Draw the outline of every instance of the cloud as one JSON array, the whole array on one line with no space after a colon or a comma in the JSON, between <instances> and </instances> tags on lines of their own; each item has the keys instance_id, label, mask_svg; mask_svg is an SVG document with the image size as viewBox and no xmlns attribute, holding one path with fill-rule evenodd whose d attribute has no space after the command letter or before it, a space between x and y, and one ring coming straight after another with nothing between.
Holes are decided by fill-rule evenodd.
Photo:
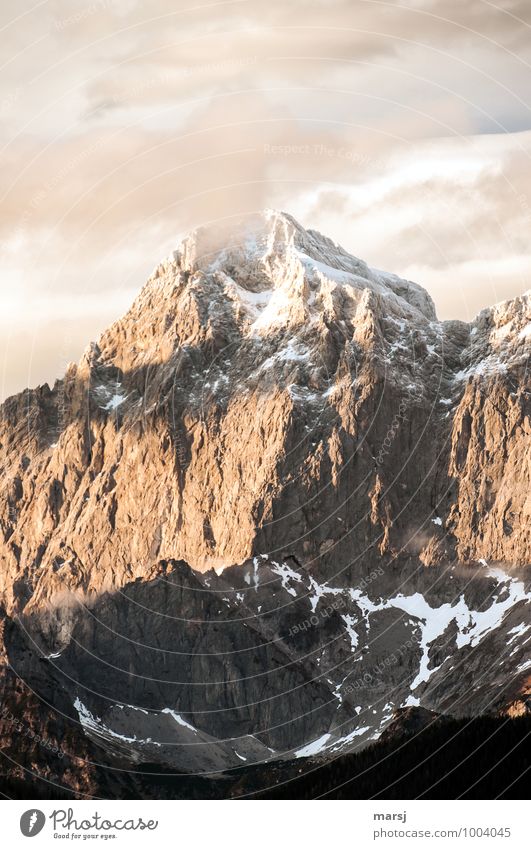
<instances>
[{"instance_id":1,"label":"cloud","mask_svg":"<svg viewBox=\"0 0 531 849\"><path fill-rule=\"evenodd\" d=\"M12 1L1 5L6 62L0 80L0 127L5 143L2 150L0 238L3 287L0 333L12 338L4 353L5 393L61 373L56 339L67 339L68 358L76 358L91 338L124 307L158 260L174 246L180 234L201 222L268 206L285 208L377 266L414 276L431 290L442 314L460 316L515 291L526 271L531 194L528 132L531 122L528 94L531 10L525 1L400 0L305 0L261 2L257 0L180 4L134 0L53 1L22 12ZM491 269L493 283L482 287L481 279Z\"/></svg>"},{"instance_id":2,"label":"cloud","mask_svg":"<svg viewBox=\"0 0 531 849\"><path fill-rule=\"evenodd\" d=\"M531 253L528 236L531 219L531 133L421 142L412 151L391 157L376 178L369 174L354 187L321 190L301 200L299 213L319 227L330 223L336 236L350 250L376 266L388 268L427 287L435 299L441 317L470 319L485 306L516 295L528 288Z\"/></svg>"}]
</instances>

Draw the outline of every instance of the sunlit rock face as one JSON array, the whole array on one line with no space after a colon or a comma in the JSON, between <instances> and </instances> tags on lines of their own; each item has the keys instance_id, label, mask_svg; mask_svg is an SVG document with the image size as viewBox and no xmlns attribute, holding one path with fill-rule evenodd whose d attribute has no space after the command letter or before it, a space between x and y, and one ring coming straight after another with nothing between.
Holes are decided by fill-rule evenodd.
<instances>
[{"instance_id":1,"label":"sunlit rock face","mask_svg":"<svg viewBox=\"0 0 531 849\"><path fill-rule=\"evenodd\" d=\"M334 754L376 740L399 708L417 706L452 715L527 710L530 529L529 354L531 320L529 294L482 312L473 323L438 322L430 296L415 284L373 269L319 233L305 230L287 214L270 211L190 234L154 272L127 314L104 333L54 386L28 390L4 403L0 418L0 587L4 612L4 687L15 707L25 697L22 681L51 705L76 734L128 762L158 762L187 771L210 772L263 761Z\"/></svg>"}]
</instances>

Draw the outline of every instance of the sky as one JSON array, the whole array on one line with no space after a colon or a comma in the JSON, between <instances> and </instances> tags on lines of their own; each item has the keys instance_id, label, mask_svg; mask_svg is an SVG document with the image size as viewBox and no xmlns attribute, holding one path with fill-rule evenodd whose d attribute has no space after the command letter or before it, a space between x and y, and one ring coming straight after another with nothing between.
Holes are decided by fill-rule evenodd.
<instances>
[{"instance_id":1,"label":"sky","mask_svg":"<svg viewBox=\"0 0 531 849\"><path fill-rule=\"evenodd\" d=\"M2 0L0 11L0 197L0 398L58 377L110 323L124 313L153 269L193 227L270 206L292 213L304 226L318 229L373 266L400 274L425 286L434 298L439 317L469 320L482 308L528 290L531 264L531 2L524 0L228 0L213 2L181 0Z\"/></svg>"}]
</instances>

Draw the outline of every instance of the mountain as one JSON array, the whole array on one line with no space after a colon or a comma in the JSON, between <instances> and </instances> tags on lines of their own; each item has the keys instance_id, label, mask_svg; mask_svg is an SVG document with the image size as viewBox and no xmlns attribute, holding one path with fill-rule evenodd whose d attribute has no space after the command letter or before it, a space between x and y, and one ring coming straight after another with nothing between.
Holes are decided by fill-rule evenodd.
<instances>
[{"instance_id":1,"label":"mountain","mask_svg":"<svg viewBox=\"0 0 531 849\"><path fill-rule=\"evenodd\" d=\"M0 530L3 690L0 733L10 755L2 768L11 781L28 770L77 793L104 792L93 774L93 748L111 771L154 765L183 774L219 775L230 769L330 757L367 746L390 732L405 707L423 727L423 710L457 719L485 714L517 717L529 713L530 487L530 293L483 311L472 323L438 321L430 296L416 284L371 268L316 231L304 229L287 213L269 212L195 231L154 271L128 313L101 336L51 389L48 384L6 400L0 414ZM33 732L23 741L13 731L17 722ZM58 744L63 758L44 750L43 740Z\"/></svg>"}]
</instances>

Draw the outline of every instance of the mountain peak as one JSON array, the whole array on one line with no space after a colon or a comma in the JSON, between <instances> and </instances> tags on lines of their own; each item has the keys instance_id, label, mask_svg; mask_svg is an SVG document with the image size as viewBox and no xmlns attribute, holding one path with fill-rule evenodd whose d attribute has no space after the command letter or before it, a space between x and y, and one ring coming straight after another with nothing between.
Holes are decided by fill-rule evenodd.
<instances>
[{"instance_id":1,"label":"mountain peak","mask_svg":"<svg viewBox=\"0 0 531 849\"><path fill-rule=\"evenodd\" d=\"M184 238L170 257L156 269L126 315L101 336L96 351L79 371L83 374L99 363L123 373L143 374L144 370L165 362L168 376L189 350L195 352L196 368L208 368L216 399L228 398L235 387L281 387L299 401L327 403L339 378L340 363L369 355L373 369L404 391L429 385L437 363L444 362L443 381L465 381L471 373L489 374L524 357L526 308L506 305L498 317L483 313L472 326L459 322L438 323L431 298L419 285L373 268L315 230L306 229L288 213L267 210L240 218L232 218L200 227ZM194 388L189 397L202 404L205 391ZM109 384L109 402L117 394ZM450 385L444 390L448 399L453 392Z\"/></svg>"},{"instance_id":2,"label":"mountain peak","mask_svg":"<svg viewBox=\"0 0 531 849\"><path fill-rule=\"evenodd\" d=\"M362 260L351 254L331 239L315 230L305 228L286 212L267 209L241 217L233 217L197 228L184 238L163 267L163 271L169 266L188 275L215 276L222 287L233 282L242 291L231 289L231 296L241 294L244 305L248 299L245 293L258 294L270 290L279 294L268 310L269 320L282 303L304 293L319 308L319 301L341 300L357 301L365 289L391 300L390 311L394 313L400 304L410 314L420 313L425 319L436 320L432 299L422 287L391 274L372 269ZM282 309L276 319L283 320ZM155 275L160 276L160 266Z\"/></svg>"},{"instance_id":3,"label":"mountain peak","mask_svg":"<svg viewBox=\"0 0 531 849\"><path fill-rule=\"evenodd\" d=\"M187 251L194 250L196 263L207 268L215 261L218 254L231 249L243 251L251 258L257 254L261 254L264 248L275 247L279 250L286 249L295 242L302 243L307 232L292 216L285 212L271 209L264 210L210 222L198 227L184 237L174 254L180 256L187 256Z\"/></svg>"},{"instance_id":4,"label":"mountain peak","mask_svg":"<svg viewBox=\"0 0 531 849\"><path fill-rule=\"evenodd\" d=\"M250 213L244 216L236 216L202 225L184 237L171 256L189 271L203 270L208 271L218 270L228 261L234 261L250 263L266 263L274 258L284 259L295 251L306 252L316 260L324 260L331 249L336 254L348 255L329 239L315 231L308 231L288 213L271 209L266 209L260 212Z\"/></svg>"}]
</instances>

